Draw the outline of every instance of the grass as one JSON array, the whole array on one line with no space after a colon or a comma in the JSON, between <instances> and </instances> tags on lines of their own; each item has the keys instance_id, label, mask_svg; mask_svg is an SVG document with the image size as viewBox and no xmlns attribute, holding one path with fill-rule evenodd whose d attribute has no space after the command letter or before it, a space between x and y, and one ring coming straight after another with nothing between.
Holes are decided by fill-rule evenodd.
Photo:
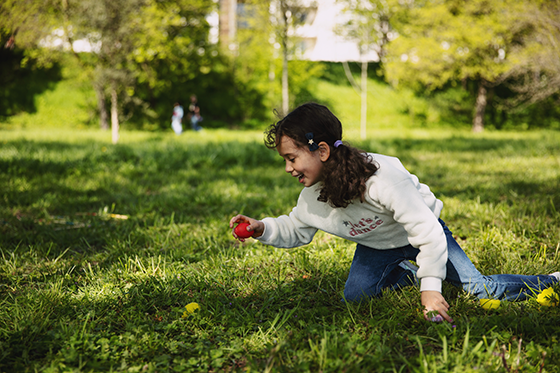
<instances>
[{"instance_id":1,"label":"grass","mask_svg":"<svg viewBox=\"0 0 560 373\"><path fill-rule=\"evenodd\" d=\"M394 90L388 85L372 79L368 79L368 110L367 114L368 126L375 129L398 129L409 128L411 123L411 117L406 113L408 106L408 97L406 91L398 91ZM346 127L347 135L358 137L360 128L361 113L360 96L350 85L335 85L329 82L322 80L317 80L313 90L317 100L326 104L339 118Z\"/></svg>"},{"instance_id":2,"label":"grass","mask_svg":"<svg viewBox=\"0 0 560 373\"><path fill-rule=\"evenodd\" d=\"M470 113L471 108L466 97L456 95L465 95L464 91L449 90L446 105L439 104L437 99L414 95L412 91L403 88L396 90L389 85L378 80L368 79L367 126L370 136L376 137L379 130L390 131L398 130L406 132L413 128L444 128L468 130L471 126L471 119L470 114L464 115L465 110ZM360 96L349 84L336 84L322 79L318 79L309 87L315 100L328 106L339 118L345 127L346 135L355 138L360 136L361 109Z\"/></svg>"},{"instance_id":3,"label":"grass","mask_svg":"<svg viewBox=\"0 0 560 373\"><path fill-rule=\"evenodd\" d=\"M340 302L354 247L352 243L320 233L310 245L292 250L275 249L251 240L241 245L232 238L227 223L232 215L240 212L259 218L289 213L297 198L300 187L284 173L280 157L262 145L262 133L213 130L176 136L171 133L122 132L119 145L110 145L110 133L53 129L41 131L15 130L0 132L0 371L44 372L113 371L161 372L165 371L354 372L503 371L560 372L559 307L542 307L533 299L519 303L503 302L497 310L484 311L475 300L445 283L444 294L452 306L453 325L426 323L421 316L418 288L408 288L359 305ZM364 149L397 156L445 202L443 217L469 256L483 273L549 273L560 269L560 134L556 132L488 132L476 135L458 130L369 129L369 140L361 141L351 122L347 140ZM201 309L183 318L186 304L197 302Z\"/></svg>"}]
</instances>

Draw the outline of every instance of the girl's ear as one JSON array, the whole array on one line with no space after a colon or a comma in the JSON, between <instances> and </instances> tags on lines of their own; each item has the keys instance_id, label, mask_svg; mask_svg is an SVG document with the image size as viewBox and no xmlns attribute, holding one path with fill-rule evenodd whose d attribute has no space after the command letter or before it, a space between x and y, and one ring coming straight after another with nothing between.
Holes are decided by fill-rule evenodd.
<instances>
[{"instance_id":1,"label":"girl's ear","mask_svg":"<svg viewBox=\"0 0 560 373\"><path fill-rule=\"evenodd\" d=\"M322 162L326 162L329 159L331 150L329 146L326 142L323 141L318 144L318 148L319 147L317 150L319 153L320 158Z\"/></svg>"}]
</instances>

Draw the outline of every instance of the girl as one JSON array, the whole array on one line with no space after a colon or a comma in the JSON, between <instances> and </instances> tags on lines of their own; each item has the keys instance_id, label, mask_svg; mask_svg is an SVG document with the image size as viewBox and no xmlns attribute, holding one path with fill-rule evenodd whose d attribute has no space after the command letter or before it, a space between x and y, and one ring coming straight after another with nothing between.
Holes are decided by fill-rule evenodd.
<instances>
[{"instance_id":1,"label":"girl","mask_svg":"<svg viewBox=\"0 0 560 373\"><path fill-rule=\"evenodd\" d=\"M397 158L376 154L364 153L342 142L342 127L340 122L325 106L309 103L298 107L277 123L270 126L266 132L265 146L278 151L285 161L285 170L304 186L296 206L289 215L260 221L239 214L230 220L230 228L239 223L249 223L248 231L254 231L253 237L268 245L289 248L309 244L318 229L355 242L357 246L344 291L345 300L358 301L380 295L384 289L410 285L415 276L420 282L421 299L426 319L454 321L448 314L449 305L441 293L443 279L482 299L487 298L520 300L560 281L560 271L550 275L527 276L523 275L502 275L482 276L454 239L450 231L439 217L443 206L426 185L419 183L418 178L408 172ZM428 317L429 311L433 311L442 316ZM418 267L412 266L408 260L416 261Z\"/></svg>"}]
</instances>

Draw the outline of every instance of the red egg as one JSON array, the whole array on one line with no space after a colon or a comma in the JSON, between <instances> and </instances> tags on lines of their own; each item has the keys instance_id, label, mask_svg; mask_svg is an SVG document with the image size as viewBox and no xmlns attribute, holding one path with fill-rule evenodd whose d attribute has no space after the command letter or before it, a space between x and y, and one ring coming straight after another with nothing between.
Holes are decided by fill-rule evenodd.
<instances>
[{"instance_id":1,"label":"red egg","mask_svg":"<svg viewBox=\"0 0 560 373\"><path fill-rule=\"evenodd\" d=\"M240 223L235 227L234 232L239 238L246 238L251 237L254 233L254 231L248 231L247 228L250 225L247 223Z\"/></svg>"}]
</instances>

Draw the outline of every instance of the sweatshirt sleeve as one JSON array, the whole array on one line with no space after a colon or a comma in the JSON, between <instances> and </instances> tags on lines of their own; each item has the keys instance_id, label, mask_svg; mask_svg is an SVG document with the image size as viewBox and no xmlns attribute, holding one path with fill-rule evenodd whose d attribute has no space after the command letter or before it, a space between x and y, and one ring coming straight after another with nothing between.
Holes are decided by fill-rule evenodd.
<instances>
[{"instance_id":1,"label":"sweatshirt sleeve","mask_svg":"<svg viewBox=\"0 0 560 373\"><path fill-rule=\"evenodd\" d=\"M312 240L318 229L310 226L301 221L298 217L297 211L298 207L296 206L289 215L283 215L276 218L267 218L263 219L265 229L262 235L257 238L262 243L276 247L283 248L293 248L309 244Z\"/></svg>"},{"instance_id":2,"label":"sweatshirt sleeve","mask_svg":"<svg viewBox=\"0 0 560 373\"><path fill-rule=\"evenodd\" d=\"M436 216L427 204L411 177L404 173L391 178L392 183L380 183L370 191L370 197L377 198L388 210L393 212L393 219L405 229L409 243L420 250L416 260L419 267L417 276L421 281L421 291L430 290L441 291L441 282L446 276L447 250L447 242L443 229Z\"/></svg>"}]
</instances>

